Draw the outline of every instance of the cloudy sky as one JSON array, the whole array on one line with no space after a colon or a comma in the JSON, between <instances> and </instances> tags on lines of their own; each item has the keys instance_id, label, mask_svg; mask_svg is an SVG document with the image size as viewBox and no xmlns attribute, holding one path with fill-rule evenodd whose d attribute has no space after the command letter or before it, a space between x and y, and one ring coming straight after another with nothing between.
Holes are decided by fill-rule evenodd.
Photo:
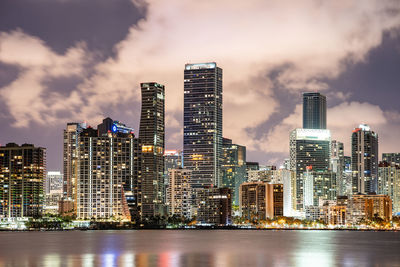
<instances>
[{"instance_id":1,"label":"cloudy sky","mask_svg":"<svg viewBox=\"0 0 400 267\"><path fill-rule=\"evenodd\" d=\"M345 154L349 154L350 137L352 129L361 123L368 123L380 136L380 152L400 152L400 0L337 0L333 1L313 0L296 1L288 0L250 0L244 1L213 0L1 0L0 5L0 143L30 143L48 148L48 170L62 169L62 132L67 122L87 121L95 127L106 115L139 129L140 97L139 82L156 81L166 86L167 149L182 149L183 68L185 63L215 61L223 69L224 81L224 136L248 147L248 160L278 165L288 155L289 131L301 125L301 93L307 91L319 91L327 95L328 107L328 126L334 138L345 143Z\"/></svg>"}]
</instances>

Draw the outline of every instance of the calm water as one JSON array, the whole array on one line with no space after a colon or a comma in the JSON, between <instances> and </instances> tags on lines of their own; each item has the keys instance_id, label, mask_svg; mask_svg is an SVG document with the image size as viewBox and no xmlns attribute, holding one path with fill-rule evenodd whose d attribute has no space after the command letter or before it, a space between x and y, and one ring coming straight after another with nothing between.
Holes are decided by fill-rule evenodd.
<instances>
[{"instance_id":1,"label":"calm water","mask_svg":"<svg viewBox=\"0 0 400 267\"><path fill-rule=\"evenodd\" d=\"M400 266L400 232L356 232L334 231L248 231L244 230L228 231L224 230L206 231L177 231L143 230L141 231L93 231L45 232L0 232L0 267L7 266L136 266L227 266L309 266L313 267L322 266Z\"/></svg>"}]
</instances>

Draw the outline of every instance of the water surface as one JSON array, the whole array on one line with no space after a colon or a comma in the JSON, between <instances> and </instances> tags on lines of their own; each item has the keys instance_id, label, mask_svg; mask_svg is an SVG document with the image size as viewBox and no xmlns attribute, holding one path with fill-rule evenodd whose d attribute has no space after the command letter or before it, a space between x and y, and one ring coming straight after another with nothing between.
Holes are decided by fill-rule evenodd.
<instances>
[{"instance_id":1,"label":"water surface","mask_svg":"<svg viewBox=\"0 0 400 267\"><path fill-rule=\"evenodd\" d=\"M0 232L0 267L7 266L89 266L160 266L164 267L173 266L293 266L400 266L400 232L366 232L344 231L274 231L228 230L141 230L139 231L75 231L53 232Z\"/></svg>"}]
</instances>

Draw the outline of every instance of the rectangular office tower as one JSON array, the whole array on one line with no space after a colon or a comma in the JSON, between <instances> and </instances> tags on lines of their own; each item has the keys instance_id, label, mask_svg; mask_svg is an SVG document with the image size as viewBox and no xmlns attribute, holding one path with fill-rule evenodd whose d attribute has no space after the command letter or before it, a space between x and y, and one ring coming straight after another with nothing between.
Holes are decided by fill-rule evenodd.
<instances>
[{"instance_id":1,"label":"rectangular office tower","mask_svg":"<svg viewBox=\"0 0 400 267\"><path fill-rule=\"evenodd\" d=\"M163 85L153 82L148 83L141 83L142 101L141 115L139 133L139 138L142 145L142 158L141 165L142 169L141 186L141 213L142 217L149 217L157 215L166 215L164 197L164 160L165 138L165 90Z\"/></svg>"},{"instance_id":2,"label":"rectangular office tower","mask_svg":"<svg viewBox=\"0 0 400 267\"><path fill-rule=\"evenodd\" d=\"M5 146L0 146L0 217L12 218L19 217L36 217L42 214L44 199L44 184L45 176L46 156L45 149L40 147L35 147L30 144L24 144L20 146L14 143L10 143Z\"/></svg>"},{"instance_id":3,"label":"rectangular office tower","mask_svg":"<svg viewBox=\"0 0 400 267\"><path fill-rule=\"evenodd\" d=\"M135 137L132 129L117 121L107 118L99 125L97 130L89 127L83 130L79 135L78 157L77 190L77 216L79 219L124 220L129 220L136 211L134 206L130 205L132 200L128 202L127 195L136 197L138 184L139 170L139 156L140 150L139 141Z\"/></svg>"},{"instance_id":4,"label":"rectangular office tower","mask_svg":"<svg viewBox=\"0 0 400 267\"><path fill-rule=\"evenodd\" d=\"M315 129L294 129L290 135L290 169L296 173L296 206L297 210L303 209L303 181L302 174L308 170L325 172L329 170L330 165L331 145L331 135L329 130Z\"/></svg>"},{"instance_id":5,"label":"rectangular office tower","mask_svg":"<svg viewBox=\"0 0 400 267\"><path fill-rule=\"evenodd\" d=\"M319 93L303 93L303 129L326 129L326 120L327 122L326 115L326 96Z\"/></svg>"},{"instance_id":6,"label":"rectangular office tower","mask_svg":"<svg viewBox=\"0 0 400 267\"><path fill-rule=\"evenodd\" d=\"M222 69L217 67L216 63L201 63L199 64L186 64L184 74L184 167L192 171L192 188L221 187L221 172L222 134Z\"/></svg>"},{"instance_id":7,"label":"rectangular office tower","mask_svg":"<svg viewBox=\"0 0 400 267\"><path fill-rule=\"evenodd\" d=\"M378 157L378 135L370 129L369 125L361 124L359 127L353 130L351 142L352 148L352 168L353 180L352 189L353 193L372 193L377 192Z\"/></svg>"}]
</instances>

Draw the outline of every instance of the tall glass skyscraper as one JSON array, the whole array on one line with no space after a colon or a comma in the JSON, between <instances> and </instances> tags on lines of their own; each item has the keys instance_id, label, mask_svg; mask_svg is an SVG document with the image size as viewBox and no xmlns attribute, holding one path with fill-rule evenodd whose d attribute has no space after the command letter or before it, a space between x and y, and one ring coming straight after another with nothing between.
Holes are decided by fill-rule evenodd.
<instances>
[{"instance_id":1,"label":"tall glass skyscraper","mask_svg":"<svg viewBox=\"0 0 400 267\"><path fill-rule=\"evenodd\" d=\"M326 121L326 96L319 93L303 93L303 129L326 129L327 126Z\"/></svg>"},{"instance_id":2,"label":"tall glass skyscraper","mask_svg":"<svg viewBox=\"0 0 400 267\"><path fill-rule=\"evenodd\" d=\"M307 170L317 172L324 172L328 171L330 166L331 144L331 135L329 130L315 129L294 129L290 135L290 169L296 173L296 190L297 208L298 210L303 208L303 192L304 180L302 176Z\"/></svg>"},{"instance_id":3,"label":"tall glass skyscraper","mask_svg":"<svg viewBox=\"0 0 400 267\"><path fill-rule=\"evenodd\" d=\"M139 138L142 146L141 177L141 208L142 216L147 217L158 215L164 215L166 212L164 202L164 160L165 138L165 92L164 85L153 82L149 83L141 83L142 101L141 116L139 132Z\"/></svg>"},{"instance_id":4,"label":"tall glass skyscraper","mask_svg":"<svg viewBox=\"0 0 400 267\"><path fill-rule=\"evenodd\" d=\"M186 64L184 74L184 167L192 171L191 184L192 188L221 187L221 173L220 173L222 146L222 69L218 67L213 61L212 63Z\"/></svg>"},{"instance_id":5,"label":"tall glass skyscraper","mask_svg":"<svg viewBox=\"0 0 400 267\"><path fill-rule=\"evenodd\" d=\"M370 193L377 192L377 185L378 163L378 135L370 129L369 125L361 124L358 128L354 129L352 135L352 158L353 188L353 193Z\"/></svg>"}]
</instances>

